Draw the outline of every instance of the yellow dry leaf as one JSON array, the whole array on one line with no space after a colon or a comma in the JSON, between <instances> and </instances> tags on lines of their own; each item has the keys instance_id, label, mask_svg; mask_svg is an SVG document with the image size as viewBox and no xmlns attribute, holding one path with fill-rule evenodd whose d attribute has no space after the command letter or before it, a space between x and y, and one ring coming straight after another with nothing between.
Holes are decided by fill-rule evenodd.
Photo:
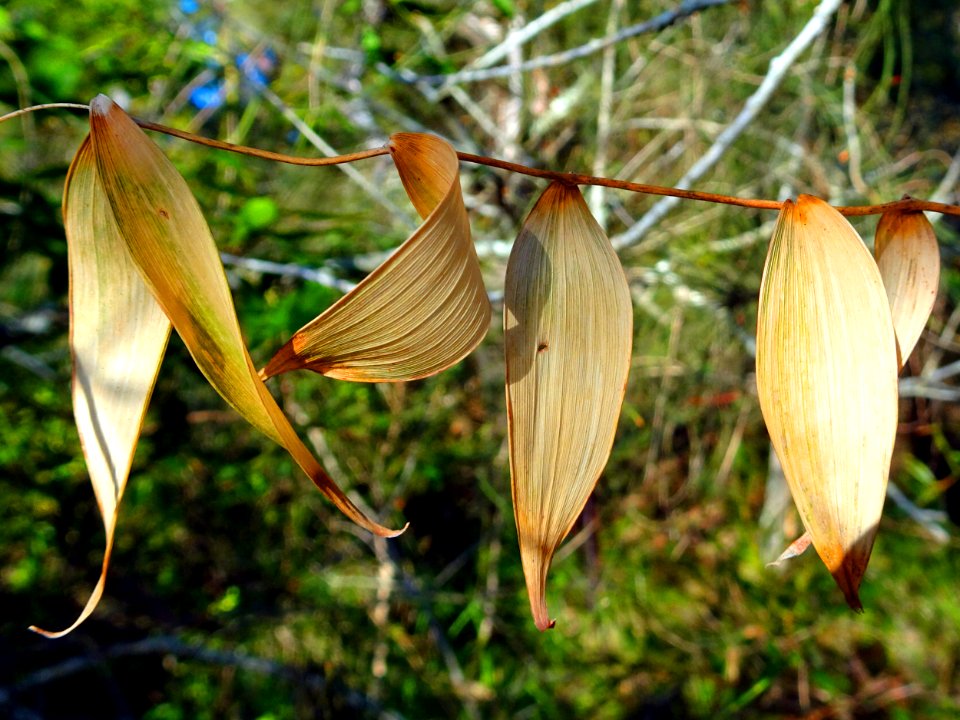
<instances>
[{"instance_id":1,"label":"yellow dry leaf","mask_svg":"<svg viewBox=\"0 0 960 720\"><path fill-rule=\"evenodd\" d=\"M909 212L887 212L882 215L876 230L874 251L890 305L898 343L898 362L902 368L917 342L928 320L936 298L940 272L940 260L939 249L933 227L921 211Z\"/></svg>"},{"instance_id":2,"label":"yellow dry leaf","mask_svg":"<svg viewBox=\"0 0 960 720\"><path fill-rule=\"evenodd\" d=\"M92 147L88 137L76 154L67 177L63 203L63 215L68 244L70 315L70 342L73 360L72 398L74 414L86 463L105 529L106 545L99 581L78 618L67 629L54 633L36 627L30 628L49 637L60 637L72 631L93 612L103 593L114 540L118 511L147 407L170 332L170 322L144 284L120 236L96 170Z\"/></svg>"},{"instance_id":3,"label":"yellow dry leaf","mask_svg":"<svg viewBox=\"0 0 960 720\"><path fill-rule=\"evenodd\" d=\"M858 590L867 566L881 516L897 422L897 348L889 307L878 268L855 230L834 208L817 198L801 195L796 203L785 202L766 259L760 294L757 336L757 386L762 413L800 515L816 549L853 609L861 608Z\"/></svg>"},{"instance_id":4,"label":"yellow dry leaf","mask_svg":"<svg viewBox=\"0 0 960 720\"><path fill-rule=\"evenodd\" d=\"M212 235L194 198L182 177L160 150L121 109L102 94L91 102L91 138L99 176L121 235L148 288L171 321L205 377L223 398L255 427L286 449L321 491L350 519L380 536L394 536L399 532L384 527L367 518L330 478L298 436L255 371L244 343L226 279Z\"/></svg>"},{"instance_id":5,"label":"yellow dry leaf","mask_svg":"<svg viewBox=\"0 0 960 720\"><path fill-rule=\"evenodd\" d=\"M618 257L575 186L555 182L549 186L527 218L510 255L506 277L504 305L507 401L513 502L522 561L533 616L539 630L553 626L545 602L546 577L554 553L580 513L608 459L617 424L629 368L632 340L632 309L627 283Z\"/></svg>"},{"instance_id":6,"label":"yellow dry leaf","mask_svg":"<svg viewBox=\"0 0 960 720\"><path fill-rule=\"evenodd\" d=\"M424 223L381 265L339 301L301 329L277 352L260 374L265 378L292 370L304 368L335 378L364 382L412 380L435 374L458 362L476 347L489 329L491 309L483 283L459 183L459 163L454 149L440 138L423 134L397 134L390 138L390 151L407 192Z\"/></svg>"}]
</instances>

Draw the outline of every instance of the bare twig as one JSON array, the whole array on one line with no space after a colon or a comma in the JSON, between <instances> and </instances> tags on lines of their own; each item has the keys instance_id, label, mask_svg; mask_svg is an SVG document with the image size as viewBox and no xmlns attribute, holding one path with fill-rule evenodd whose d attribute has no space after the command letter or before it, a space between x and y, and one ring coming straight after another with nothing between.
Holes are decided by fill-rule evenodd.
<instances>
[{"instance_id":1,"label":"bare twig","mask_svg":"<svg viewBox=\"0 0 960 720\"><path fill-rule=\"evenodd\" d=\"M383 73L402 82L445 86L484 81L508 76L515 72L524 72L566 64L601 51L610 46L639 35L654 32L658 32L694 13L710 7L729 4L732 0L684 0L677 8L664 12L650 20L625 28L614 34L603 38L597 38L583 45L555 54L533 58L516 67L508 65L479 69L470 69L446 75L420 75L407 71L396 71L381 64L376 67Z\"/></svg>"},{"instance_id":2,"label":"bare twig","mask_svg":"<svg viewBox=\"0 0 960 720\"><path fill-rule=\"evenodd\" d=\"M175 637L160 636L113 646L94 656L76 657L32 673L9 688L0 688L0 699L8 702L18 694L94 668L104 660L119 660L124 658L147 655L166 655L239 669L257 674L279 677L304 685L316 691L335 691L345 704L354 710L372 712L384 720L400 720L401 716L396 712L383 709L378 702L355 690L341 686L341 683L331 684L320 669L304 670L272 660L243 653L211 649L203 645L187 643Z\"/></svg>"},{"instance_id":3,"label":"bare twig","mask_svg":"<svg viewBox=\"0 0 960 720\"><path fill-rule=\"evenodd\" d=\"M856 124L855 84L856 76L856 68L852 62L847 67L844 74L842 111L844 131L847 137L848 151L848 164L850 180L856 192L865 197L869 191L862 175L861 164L862 157L861 146Z\"/></svg>"},{"instance_id":4,"label":"bare twig","mask_svg":"<svg viewBox=\"0 0 960 720\"><path fill-rule=\"evenodd\" d=\"M0 58L4 59L8 65L16 87L17 99L22 108L30 105L30 79L25 67L14 50L6 43L0 40ZM31 147L35 141L35 124L32 115L26 114L21 117L24 136Z\"/></svg>"},{"instance_id":5,"label":"bare twig","mask_svg":"<svg viewBox=\"0 0 960 720\"><path fill-rule=\"evenodd\" d=\"M915 522L921 526L934 540L942 544L948 543L950 535L941 525L948 519L945 512L920 508L911 501L895 483L889 482L887 488L887 496Z\"/></svg>"},{"instance_id":6,"label":"bare twig","mask_svg":"<svg viewBox=\"0 0 960 720\"><path fill-rule=\"evenodd\" d=\"M756 91L749 97L738 115L707 151L687 172L676 185L681 188L686 188L710 170L723 156L727 150L757 116L772 96L795 61L824 30L828 22L843 0L822 0L805 26L781 54L771 60L768 73ZM679 202L673 198L666 198L658 202L627 231L612 239L615 248L622 249L636 244Z\"/></svg>"},{"instance_id":7,"label":"bare twig","mask_svg":"<svg viewBox=\"0 0 960 720\"><path fill-rule=\"evenodd\" d=\"M511 31L501 43L488 51L482 56L471 64L471 69L482 69L490 67L505 58L514 50L565 17L595 3L598 0L567 0L538 16L537 19L522 27Z\"/></svg>"},{"instance_id":8,"label":"bare twig","mask_svg":"<svg viewBox=\"0 0 960 720\"><path fill-rule=\"evenodd\" d=\"M0 123L38 111L54 109L64 109L81 110L89 113L89 106L84 104L63 102L48 103L26 107L8 113L0 117Z\"/></svg>"},{"instance_id":9,"label":"bare twig","mask_svg":"<svg viewBox=\"0 0 960 720\"><path fill-rule=\"evenodd\" d=\"M338 155L337 151L331 146L308 125L270 89L261 83L256 83L257 91L314 146L330 158ZM389 211L394 217L406 220L406 224L411 227L416 227L417 223L408 211L402 210L385 196L381 189L374 186L372 182L350 165L344 164L339 166L344 173L376 202ZM370 152L381 154L378 149Z\"/></svg>"},{"instance_id":10,"label":"bare twig","mask_svg":"<svg viewBox=\"0 0 960 720\"><path fill-rule=\"evenodd\" d=\"M616 55L612 44L604 49L602 62L601 77L600 99L597 117L597 136L596 143L597 149L592 171L594 175L605 176L610 135L612 97ZM591 211L601 228L607 228L607 213L605 203L605 190L600 186L591 186L589 201ZM623 0L615 0L611 3L606 29L607 35L613 34L617 24L618 16L623 7Z\"/></svg>"},{"instance_id":11,"label":"bare twig","mask_svg":"<svg viewBox=\"0 0 960 720\"><path fill-rule=\"evenodd\" d=\"M335 289L344 293L350 292L356 285L348 281L338 278L326 269L305 267L294 263L281 263L255 258L242 257L223 252L220 257L224 265L236 267L258 273L288 277L294 277Z\"/></svg>"}]
</instances>

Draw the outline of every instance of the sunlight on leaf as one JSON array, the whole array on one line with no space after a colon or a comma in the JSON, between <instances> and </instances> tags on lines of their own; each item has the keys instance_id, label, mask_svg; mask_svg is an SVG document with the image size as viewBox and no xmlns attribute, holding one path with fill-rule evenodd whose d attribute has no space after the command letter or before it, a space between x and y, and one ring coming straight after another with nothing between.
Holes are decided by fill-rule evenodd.
<instances>
[{"instance_id":1,"label":"sunlight on leaf","mask_svg":"<svg viewBox=\"0 0 960 720\"><path fill-rule=\"evenodd\" d=\"M530 213L514 245L507 268L504 308L510 459L514 508L523 566L533 616L539 630L552 627L545 601L546 579L552 557L580 513L606 463L613 442L629 368L632 339L632 310L628 286L619 260L576 187L553 182Z\"/></svg>"},{"instance_id":2,"label":"sunlight on leaf","mask_svg":"<svg viewBox=\"0 0 960 720\"><path fill-rule=\"evenodd\" d=\"M889 212L883 214L877 226L874 251L889 301L898 343L898 358L901 369L915 346L929 318L936 298L940 272L940 253L933 227L922 212Z\"/></svg>"},{"instance_id":3,"label":"sunlight on leaf","mask_svg":"<svg viewBox=\"0 0 960 720\"><path fill-rule=\"evenodd\" d=\"M92 613L103 594L119 509L143 421L170 332L170 322L144 284L118 232L113 216L97 174L92 146L88 137L76 154L67 177L63 203L64 226L67 234L70 281L70 340L73 359L73 409L86 463L105 529L106 546L99 580L82 612L71 626L59 632L30 628L49 637L60 637L72 631Z\"/></svg>"},{"instance_id":4,"label":"sunlight on leaf","mask_svg":"<svg viewBox=\"0 0 960 720\"><path fill-rule=\"evenodd\" d=\"M299 330L261 371L264 378L303 367L334 378L367 382L412 380L435 374L458 362L478 345L489 328L491 309L483 283L459 183L459 164L454 148L438 137L420 134L398 134L391 137L390 150L406 190L424 223L379 267L328 310Z\"/></svg>"},{"instance_id":5,"label":"sunlight on leaf","mask_svg":"<svg viewBox=\"0 0 960 720\"><path fill-rule=\"evenodd\" d=\"M785 202L767 256L760 292L757 337L757 386L762 413L800 515L816 549L853 609L861 609L858 590L872 550L882 510L897 422L897 348L889 307L878 268L855 230L836 210L817 198L801 195L796 203Z\"/></svg>"},{"instance_id":6,"label":"sunlight on leaf","mask_svg":"<svg viewBox=\"0 0 960 720\"><path fill-rule=\"evenodd\" d=\"M255 371L244 343L227 283L212 235L194 198L182 177L160 150L121 109L102 94L91 102L91 136L99 175L122 237L144 280L178 332L201 371L223 398L255 427L286 449L322 492L351 520L381 536L399 534L368 519L344 494L301 441Z\"/></svg>"}]
</instances>

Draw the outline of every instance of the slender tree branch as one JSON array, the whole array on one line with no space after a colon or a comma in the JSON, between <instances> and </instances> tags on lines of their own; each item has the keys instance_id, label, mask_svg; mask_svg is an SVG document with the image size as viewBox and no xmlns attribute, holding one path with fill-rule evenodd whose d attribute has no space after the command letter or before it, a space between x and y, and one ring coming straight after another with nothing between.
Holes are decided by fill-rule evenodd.
<instances>
[{"instance_id":1,"label":"slender tree branch","mask_svg":"<svg viewBox=\"0 0 960 720\"><path fill-rule=\"evenodd\" d=\"M572 184L602 186L646 194L670 196L683 199L696 200L760 209L779 210L782 206L782 202L771 200L739 198L725 195L682 189L637 183L577 173L562 172L533 168L520 164L468 153L458 152L458 156L462 161L485 165L535 177Z\"/></svg>"},{"instance_id":2,"label":"slender tree branch","mask_svg":"<svg viewBox=\"0 0 960 720\"><path fill-rule=\"evenodd\" d=\"M409 71L396 71L382 64L377 66L380 71L388 76L408 84L420 83L445 86L462 83L483 81L508 76L516 72L528 72L532 70L559 66L601 51L610 46L641 34L660 31L686 17L706 8L728 4L732 0L685 0L676 8L665 12L647 21L623 29L618 32L602 38L597 38L583 45L555 54L533 58L518 66L508 65L477 69L470 69L446 75L418 75ZM509 38L497 48L503 47L512 40ZM496 56L497 60L502 59L505 53ZM483 56L477 65L482 65ZM532 22L526 29L532 28Z\"/></svg>"},{"instance_id":3,"label":"slender tree branch","mask_svg":"<svg viewBox=\"0 0 960 720\"><path fill-rule=\"evenodd\" d=\"M205 137L134 117L135 122L142 128L158 132L192 142L196 144L267 160L301 166L326 166L350 163L355 161L389 154L389 150L386 146L358 152L321 158L306 158L244 146Z\"/></svg>"},{"instance_id":4,"label":"slender tree branch","mask_svg":"<svg viewBox=\"0 0 960 720\"><path fill-rule=\"evenodd\" d=\"M176 637L156 636L133 642L115 645L102 652L99 657L74 657L56 665L39 670L25 677L11 687L0 688L0 702L8 702L18 694L94 668L104 660L115 661L130 657L149 655L171 655L179 658L240 669L260 675L281 677L319 691L329 691L335 693L353 710L371 713L384 720L397 720L401 717L395 712L384 708L375 700L358 691L344 686L338 681L330 681L320 669L303 669L268 659L239 652L220 650L185 642Z\"/></svg>"},{"instance_id":5,"label":"slender tree branch","mask_svg":"<svg viewBox=\"0 0 960 720\"><path fill-rule=\"evenodd\" d=\"M823 0L816 8L812 16L801 31L789 44L781 54L771 60L768 72L755 92L749 97L738 115L720 135L704 155L699 158L677 184L681 187L688 187L716 165L726 151L756 117L772 96L795 61L824 30L830 17L838 10L842 0ZM638 243L677 203L676 199L668 198L658 202L636 223L624 233L613 239L614 247L619 250Z\"/></svg>"},{"instance_id":6,"label":"slender tree branch","mask_svg":"<svg viewBox=\"0 0 960 720\"><path fill-rule=\"evenodd\" d=\"M664 196L674 203L682 199L709 202L763 210L780 210L783 205L781 201L739 197L680 188L637 183L585 174L547 170L485 156L456 151L460 160L539 178L577 185L601 186L644 194ZM303 166L338 165L389 154L388 146L324 158L304 158L216 140L141 119L133 118L141 127L209 147L268 160ZM878 214L890 211L925 211L960 216L960 206L907 198L877 205L855 206L835 206L840 213L847 216L860 216ZM0 117L0 123L27 113L47 109L77 109L88 110L88 106L74 103L51 103L17 110ZM632 244L629 240L632 236L629 231L619 237L618 248ZM824 5L837 0L824 0Z\"/></svg>"},{"instance_id":7,"label":"slender tree branch","mask_svg":"<svg viewBox=\"0 0 960 720\"><path fill-rule=\"evenodd\" d=\"M0 123L38 111L52 109L74 109L78 110L89 111L89 106L85 104L61 102L56 103L49 103L37 105L19 109L6 114L0 117Z\"/></svg>"},{"instance_id":8,"label":"slender tree branch","mask_svg":"<svg viewBox=\"0 0 960 720\"><path fill-rule=\"evenodd\" d=\"M535 19L518 29L512 31L506 36L505 40L472 63L472 70L487 68L507 57L513 51L563 18L588 6L593 4L598 0L567 0L541 14ZM448 82L456 82L449 76L437 76Z\"/></svg>"}]
</instances>

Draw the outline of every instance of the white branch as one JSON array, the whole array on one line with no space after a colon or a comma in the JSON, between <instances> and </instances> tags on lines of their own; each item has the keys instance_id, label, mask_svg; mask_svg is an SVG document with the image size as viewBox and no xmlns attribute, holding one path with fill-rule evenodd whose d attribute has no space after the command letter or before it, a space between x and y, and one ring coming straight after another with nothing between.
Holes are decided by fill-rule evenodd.
<instances>
[{"instance_id":1,"label":"white branch","mask_svg":"<svg viewBox=\"0 0 960 720\"><path fill-rule=\"evenodd\" d=\"M541 32L565 17L579 10L595 3L598 0L567 0L541 15L536 19L523 27L509 33L503 42L488 51L471 65L471 69L480 69L490 67L506 57L513 50L521 46Z\"/></svg>"},{"instance_id":2,"label":"white branch","mask_svg":"<svg viewBox=\"0 0 960 720\"><path fill-rule=\"evenodd\" d=\"M823 0L816 8L813 15L801 31L781 54L771 60L767 74L757 90L748 98L738 116L719 136L708 150L675 185L684 190L713 168L732 144L757 116L772 96L795 61L823 31L832 15L836 12L843 0ZM674 197L665 197L659 201L629 229L613 239L614 247L619 250L637 244L680 200Z\"/></svg>"}]
</instances>

